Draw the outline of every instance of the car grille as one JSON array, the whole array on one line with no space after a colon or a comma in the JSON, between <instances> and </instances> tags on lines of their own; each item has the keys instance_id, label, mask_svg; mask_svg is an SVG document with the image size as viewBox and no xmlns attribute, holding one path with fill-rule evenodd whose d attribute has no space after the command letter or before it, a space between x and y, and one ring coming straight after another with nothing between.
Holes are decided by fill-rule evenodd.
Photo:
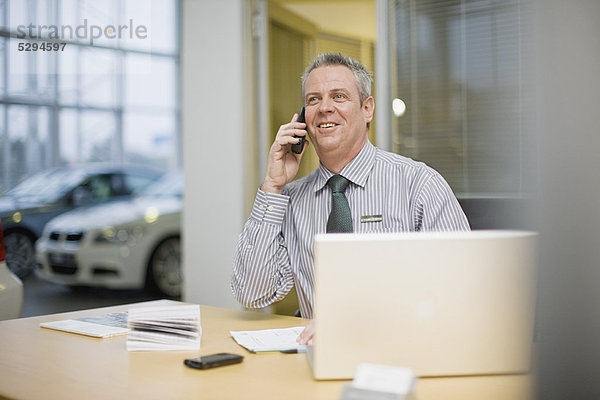
<instances>
[{"instance_id":1,"label":"car grille","mask_svg":"<svg viewBox=\"0 0 600 400\"><path fill-rule=\"evenodd\" d=\"M84 233L82 232L73 232L65 233L57 231L52 231L49 235L48 237L50 241L55 241L57 242L63 240L67 242L77 242L81 241L84 237Z\"/></svg>"},{"instance_id":2,"label":"car grille","mask_svg":"<svg viewBox=\"0 0 600 400\"><path fill-rule=\"evenodd\" d=\"M76 233L71 233L67 234L65 240L68 241L72 241L76 242L81 240L83 238L83 234L82 232L78 232Z\"/></svg>"},{"instance_id":3,"label":"car grille","mask_svg":"<svg viewBox=\"0 0 600 400\"><path fill-rule=\"evenodd\" d=\"M73 254L55 253L48 253L48 259L49 265L52 271L57 274L68 275L73 275L77 272L78 266L75 258Z\"/></svg>"}]
</instances>

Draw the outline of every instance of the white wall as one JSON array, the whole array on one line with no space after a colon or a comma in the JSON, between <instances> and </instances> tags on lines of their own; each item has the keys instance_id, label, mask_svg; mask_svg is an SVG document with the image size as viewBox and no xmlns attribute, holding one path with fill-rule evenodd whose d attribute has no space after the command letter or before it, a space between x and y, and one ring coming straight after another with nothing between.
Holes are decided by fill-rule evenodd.
<instances>
[{"instance_id":1,"label":"white wall","mask_svg":"<svg viewBox=\"0 0 600 400\"><path fill-rule=\"evenodd\" d=\"M183 300L196 303L233 308L238 307L231 294L229 286L232 258L242 223L246 218L244 207L244 101L245 95L244 91L243 0L183 0L182 70L183 152L186 190L185 194L183 224L183 270L185 282Z\"/></svg>"},{"instance_id":2,"label":"white wall","mask_svg":"<svg viewBox=\"0 0 600 400\"><path fill-rule=\"evenodd\" d=\"M539 335L538 340L538 397L545 400L564 399L600 399L600 242L600 126L600 2L596 0L563 1L559 0L537 0L534 26L536 30L535 52L537 64L534 76L538 95L538 144L540 152L540 186L539 207L541 218L540 306L538 310Z\"/></svg>"}]
</instances>

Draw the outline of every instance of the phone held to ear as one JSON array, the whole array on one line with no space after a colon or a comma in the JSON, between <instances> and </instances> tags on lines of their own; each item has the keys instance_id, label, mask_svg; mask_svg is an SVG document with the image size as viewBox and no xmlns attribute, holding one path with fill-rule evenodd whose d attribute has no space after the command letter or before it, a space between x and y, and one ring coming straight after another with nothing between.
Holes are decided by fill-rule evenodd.
<instances>
[{"instance_id":1,"label":"phone held to ear","mask_svg":"<svg viewBox=\"0 0 600 400\"><path fill-rule=\"evenodd\" d=\"M304 143L306 139L303 135L303 137L299 136L293 136L300 139L298 143L296 144L292 144L291 147L291 151L296 154L301 154L303 150L304 147ZM299 113L298 117L297 122L305 122L305 107L302 107Z\"/></svg>"},{"instance_id":2,"label":"phone held to ear","mask_svg":"<svg viewBox=\"0 0 600 400\"><path fill-rule=\"evenodd\" d=\"M187 359L184 360L184 364L189 367L199 369L206 369L239 363L241 363L244 357L236 354L228 353L218 353L215 354L199 357Z\"/></svg>"}]
</instances>

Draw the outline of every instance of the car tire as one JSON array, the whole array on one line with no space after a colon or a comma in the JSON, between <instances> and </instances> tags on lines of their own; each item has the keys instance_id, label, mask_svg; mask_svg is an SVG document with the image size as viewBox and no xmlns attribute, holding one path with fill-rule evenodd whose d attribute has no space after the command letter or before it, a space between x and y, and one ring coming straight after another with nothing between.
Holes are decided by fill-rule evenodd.
<instances>
[{"instance_id":1,"label":"car tire","mask_svg":"<svg viewBox=\"0 0 600 400\"><path fill-rule=\"evenodd\" d=\"M23 279L29 275L34 269L36 262L35 257L34 238L26 233L18 231L13 231L11 232L5 233L4 238L6 253L6 264L11 271L20 278Z\"/></svg>"},{"instance_id":2,"label":"car tire","mask_svg":"<svg viewBox=\"0 0 600 400\"><path fill-rule=\"evenodd\" d=\"M147 276L147 286L150 290L158 292L171 298L178 298L181 296L182 284L181 259L181 243L179 237L171 237L160 242L153 251L148 265Z\"/></svg>"}]
</instances>

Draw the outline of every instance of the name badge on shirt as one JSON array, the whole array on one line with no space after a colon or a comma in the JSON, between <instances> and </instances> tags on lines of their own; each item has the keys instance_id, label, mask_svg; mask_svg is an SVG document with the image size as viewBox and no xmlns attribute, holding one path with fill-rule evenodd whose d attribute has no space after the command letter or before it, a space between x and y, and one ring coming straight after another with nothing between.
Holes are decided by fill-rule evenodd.
<instances>
[{"instance_id":1,"label":"name badge on shirt","mask_svg":"<svg viewBox=\"0 0 600 400\"><path fill-rule=\"evenodd\" d=\"M377 214L373 215L367 215L361 216L360 221L362 223L377 222L381 222L382 220L383 219L381 214Z\"/></svg>"}]
</instances>

